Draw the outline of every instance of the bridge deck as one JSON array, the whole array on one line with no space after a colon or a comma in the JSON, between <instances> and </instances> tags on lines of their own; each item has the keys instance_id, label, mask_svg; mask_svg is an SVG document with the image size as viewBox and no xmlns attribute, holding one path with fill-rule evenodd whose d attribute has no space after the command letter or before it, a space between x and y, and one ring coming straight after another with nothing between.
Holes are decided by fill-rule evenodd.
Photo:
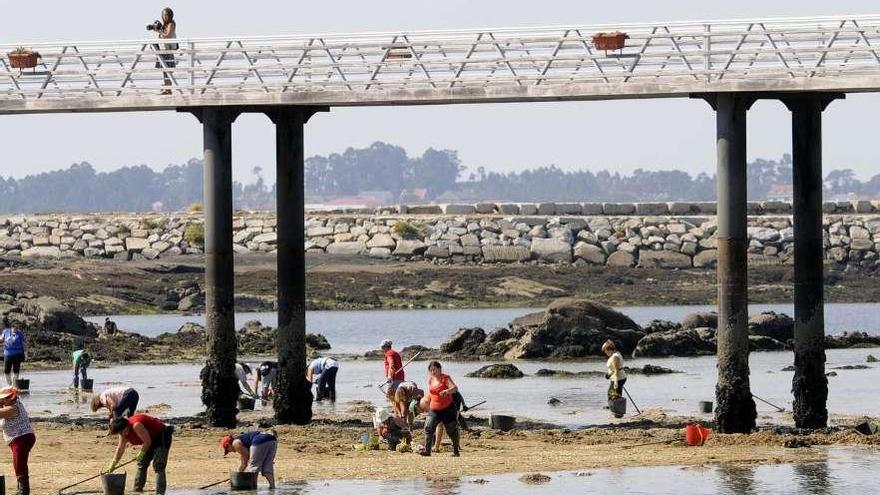
<instances>
[{"instance_id":1,"label":"bridge deck","mask_svg":"<svg viewBox=\"0 0 880 495\"><path fill-rule=\"evenodd\" d=\"M880 91L880 16L842 16L836 17L469 30L202 39L179 39L174 46L153 40L37 43L26 46L42 54L35 69L12 69L7 54L16 46L0 44L0 113L161 110L204 105L296 105L351 106L679 97L695 93L744 91L769 92L814 91L859 92ZM593 41L594 34L618 30L629 35L624 48L615 52L597 49ZM165 74L170 82L170 94L162 94Z\"/></svg>"}]
</instances>

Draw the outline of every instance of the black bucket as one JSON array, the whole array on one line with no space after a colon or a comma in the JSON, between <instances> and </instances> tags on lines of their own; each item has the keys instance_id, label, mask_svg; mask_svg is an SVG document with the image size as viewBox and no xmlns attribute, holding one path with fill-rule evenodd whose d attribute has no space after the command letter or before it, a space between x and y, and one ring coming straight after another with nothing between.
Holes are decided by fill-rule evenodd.
<instances>
[{"instance_id":1,"label":"black bucket","mask_svg":"<svg viewBox=\"0 0 880 495\"><path fill-rule=\"evenodd\" d=\"M0 495L4 495L6 494L5 489L5 476L0 475Z\"/></svg>"},{"instance_id":2,"label":"black bucket","mask_svg":"<svg viewBox=\"0 0 880 495\"><path fill-rule=\"evenodd\" d=\"M81 382L81 389L82 391L91 392L93 389L93 384L94 380L92 379L82 379Z\"/></svg>"},{"instance_id":3,"label":"black bucket","mask_svg":"<svg viewBox=\"0 0 880 495\"><path fill-rule=\"evenodd\" d=\"M627 405L627 399L624 397L618 397L608 401L608 406L614 417L619 418L623 417L626 413Z\"/></svg>"},{"instance_id":4,"label":"black bucket","mask_svg":"<svg viewBox=\"0 0 880 495\"><path fill-rule=\"evenodd\" d=\"M713 412L713 402L711 401L699 401L698 405L699 407L699 412L704 413L708 414Z\"/></svg>"},{"instance_id":5,"label":"black bucket","mask_svg":"<svg viewBox=\"0 0 880 495\"><path fill-rule=\"evenodd\" d=\"M508 431L514 428L516 419L512 416L501 415L497 415L493 414L490 419L491 428L497 430L504 431Z\"/></svg>"},{"instance_id":6,"label":"black bucket","mask_svg":"<svg viewBox=\"0 0 880 495\"><path fill-rule=\"evenodd\" d=\"M230 486L232 491L257 490L257 473L253 472L248 472L230 471Z\"/></svg>"},{"instance_id":7,"label":"black bucket","mask_svg":"<svg viewBox=\"0 0 880 495\"><path fill-rule=\"evenodd\" d=\"M124 495L126 482L126 472L121 473L110 473L101 475L101 481L104 495Z\"/></svg>"},{"instance_id":8,"label":"black bucket","mask_svg":"<svg viewBox=\"0 0 880 495\"><path fill-rule=\"evenodd\" d=\"M29 386L30 380L28 379L16 379L15 382L15 388L22 392L26 392L29 391Z\"/></svg>"},{"instance_id":9,"label":"black bucket","mask_svg":"<svg viewBox=\"0 0 880 495\"><path fill-rule=\"evenodd\" d=\"M255 399L250 397L239 397L238 402L238 409L242 411L249 410L254 410L255 404Z\"/></svg>"}]
</instances>

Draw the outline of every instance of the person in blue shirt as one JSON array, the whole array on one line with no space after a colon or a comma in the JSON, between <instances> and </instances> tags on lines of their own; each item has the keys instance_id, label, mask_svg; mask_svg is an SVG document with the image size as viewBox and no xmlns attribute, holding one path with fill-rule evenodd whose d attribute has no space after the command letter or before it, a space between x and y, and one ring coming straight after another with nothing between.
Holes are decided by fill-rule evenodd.
<instances>
[{"instance_id":1,"label":"person in blue shirt","mask_svg":"<svg viewBox=\"0 0 880 495\"><path fill-rule=\"evenodd\" d=\"M241 472L248 471L262 474L269 483L269 489L275 489L274 468L274 461L277 450L277 437L274 431L265 432L251 431L235 436L228 435L221 438L220 445L224 452L224 457L231 452L237 452L240 457L240 465L238 470Z\"/></svg>"},{"instance_id":2,"label":"person in blue shirt","mask_svg":"<svg viewBox=\"0 0 880 495\"><path fill-rule=\"evenodd\" d=\"M24 362L26 355L26 341L25 336L18 322L12 322L11 327L4 329L0 337L4 350L4 372L7 384L11 386L15 384L19 378L21 363Z\"/></svg>"},{"instance_id":3,"label":"person in blue shirt","mask_svg":"<svg viewBox=\"0 0 880 495\"><path fill-rule=\"evenodd\" d=\"M315 400L320 401L327 397L333 403L336 399L336 394L335 383L339 365L335 359L327 357L319 357L314 359L309 363L306 374L309 381L316 384L317 388Z\"/></svg>"}]
</instances>

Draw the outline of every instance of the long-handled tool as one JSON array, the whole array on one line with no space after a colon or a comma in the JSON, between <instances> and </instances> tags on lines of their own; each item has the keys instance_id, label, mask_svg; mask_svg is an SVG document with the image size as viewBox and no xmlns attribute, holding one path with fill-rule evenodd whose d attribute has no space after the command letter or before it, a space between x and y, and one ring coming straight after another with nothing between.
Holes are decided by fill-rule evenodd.
<instances>
[{"instance_id":1,"label":"long-handled tool","mask_svg":"<svg viewBox=\"0 0 880 495\"><path fill-rule=\"evenodd\" d=\"M781 412L780 413L785 411L785 409L769 402L753 394L752 393L752 397L760 401L777 409L777 412Z\"/></svg>"},{"instance_id":2,"label":"long-handled tool","mask_svg":"<svg viewBox=\"0 0 880 495\"><path fill-rule=\"evenodd\" d=\"M199 490L203 490L212 487L216 486L222 483L230 481L229 480L228 476L227 478L221 480L201 487L200 486Z\"/></svg>"},{"instance_id":3,"label":"long-handled tool","mask_svg":"<svg viewBox=\"0 0 880 495\"><path fill-rule=\"evenodd\" d=\"M392 370L391 374L392 376L398 372L404 369L421 354L421 351L418 351L407 361L402 365L400 369ZM389 377L386 381L376 386L380 388L386 384L392 382Z\"/></svg>"},{"instance_id":4,"label":"long-handled tool","mask_svg":"<svg viewBox=\"0 0 880 495\"><path fill-rule=\"evenodd\" d=\"M461 408L464 413L465 412L472 410L486 403L487 401L488 400L484 400L474 405Z\"/></svg>"},{"instance_id":5,"label":"long-handled tool","mask_svg":"<svg viewBox=\"0 0 880 495\"><path fill-rule=\"evenodd\" d=\"M633 405L637 412L637 415L641 415L642 413L632 398L630 394L624 385L622 388L625 393Z\"/></svg>"},{"instance_id":6,"label":"long-handled tool","mask_svg":"<svg viewBox=\"0 0 880 495\"><path fill-rule=\"evenodd\" d=\"M58 490L58 494L60 495L63 491L68 489L82 484L95 479L107 473L102 472L97 475L91 477L70 485L64 487ZM119 465L115 467L117 469L132 463L138 459L136 458L128 461Z\"/></svg>"}]
</instances>

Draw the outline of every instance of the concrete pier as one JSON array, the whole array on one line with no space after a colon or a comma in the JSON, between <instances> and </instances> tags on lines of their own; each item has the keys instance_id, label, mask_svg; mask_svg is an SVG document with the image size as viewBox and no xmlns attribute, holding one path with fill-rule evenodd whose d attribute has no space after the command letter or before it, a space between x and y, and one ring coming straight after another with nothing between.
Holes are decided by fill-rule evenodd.
<instances>
[{"instance_id":1,"label":"concrete pier","mask_svg":"<svg viewBox=\"0 0 880 495\"><path fill-rule=\"evenodd\" d=\"M305 342L305 258L304 249L304 125L316 110L291 107L269 111L267 115L276 125L276 152L277 268L278 333L276 338L279 366L274 404L276 419L282 423L307 424L311 419L312 413L311 408L312 402L311 385L305 378L306 349Z\"/></svg>"},{"instance_id":2,"label":"concrete pier","mask_svg":"<svg viewBox=\"0 0 880 495\"><path fill-rule=\"evenodd\" d=\"M716 387L716 422L718 430L723 433L743 433L751 431L755 427L756 409L750 392L747 289L747 198L746 147L746 113L755 99L749 95L720 94L710 100L716 111L717 139L717 191L718 223L717 238L718 260L717 266L718 292L717 362L718 376Z\"/></svg>"},{"instance_id":3,"label":"concrete pier","mask_svg":"<svg viewBox=\"0 0 880 495\"><path fill-rule=\"evenodd\" d=\"M204 210L205 216L204 233L206 311L207 350L208 358L201 375L203 385L202 400L206 407L208 421L212 426L234 427L236 423L238 386L233 370L237 359L237 344L234 319L234 288L232 234L232 166L231 157L232 123L240 113L236 110L213 107L207 107L194 112L204 126Z\"/></svg>"},{"instance_id":4,"label":"concrete pier","mask_svg":"<svg viewBox=\"0 0 880 495\"><path fill-rule=\"evenodd\" d=\"M794 300L795 323L794 334L795 372L792 384L794 421L799 428L824 428L827 424L827 406L828 384L825 374L823 264L824 258L822 216L822 143L821 120L823 110L837 95L821 95L802 94L782 99L792 113L793 179L794 276L795 281Z\"/></svg>"}]
</instances>

